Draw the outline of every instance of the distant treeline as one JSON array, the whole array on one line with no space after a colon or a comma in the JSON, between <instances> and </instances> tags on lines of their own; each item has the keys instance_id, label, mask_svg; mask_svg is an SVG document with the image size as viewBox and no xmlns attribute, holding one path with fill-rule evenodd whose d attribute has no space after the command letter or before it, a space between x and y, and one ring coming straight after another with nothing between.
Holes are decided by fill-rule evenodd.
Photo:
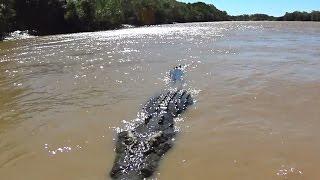
<instances>
[{"instance_id":1,"label":"distant treeline","mask_svg":"<svg viewBox=\"0 0 320 180\"><path fill-rule=\"evenodd\" d=\"M314 11L310 12L312 13L295 11L296 12L289 13L287 12L284 16L278 17L271 16L264 14L242 15L238 16L230 16L230 20L237 21L320 21L320 11Z\"/></svg>"},{"instance_id":2,"label":"distant treeline","mask_svg":"<svg viewBox=\"0 0 320 180\"><path fill-rule=\"evenodd\" d=\"M288 13L282 17L275 17L261 14L234 16L230 16L224 11L220 11L213 5L200 2L194 3L185 3L174 0L0 0L0 39L8 32L16 30L28 30L37 35L45 35L50 34L65 33L111 29L120 28L122 24L141 25L161 24L165 23L184 22L198 22L240 20L250 20L254 21L267 20L282 20L319 21L320 17L319 11L313 11L312 13L298 12Z\"/></svg>"},{"instance_id":3,"label":"distant treeline","mask_svg":"<svg viewBox=\"0 0 320 180\"><path fill-rule=\"evenodd\" d=\"M254 14L250 15L244 14L245 15L234 16L230 16L230 20L235 21L273 21L277 20L277 18L273 16L271 16L264 14Z\"/></svg>"},{"instance_id":4,"label":"distant treeline","mask_svg":"<svg viewBox=\"0 0 320 180\"><path fill-rule=\"evenodd\" d=\"M320 11L313 11L310 13L306 12L302 12L296 11L292 13L287 13L283 16L276 19L278 20L287 21L320 21Z\"/></svg>"}]
</instances>

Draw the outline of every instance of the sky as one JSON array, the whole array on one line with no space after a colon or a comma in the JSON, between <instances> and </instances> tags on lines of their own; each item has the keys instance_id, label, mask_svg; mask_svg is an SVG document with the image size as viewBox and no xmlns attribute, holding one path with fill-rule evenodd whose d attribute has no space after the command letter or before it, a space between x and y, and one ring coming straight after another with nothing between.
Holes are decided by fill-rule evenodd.
<instances>
[{"instance_id":1,"label":"sky","mask_svg":"<svg viewBox=\"0 0 320 180\"><path fill-rule=\"evenodd\" d=\"M300 11L305 11L309 12L313 10L320 10L320 0L178 0L184 2L196 2L200 1L211 4L215 5L218 9L226 11L230 15L252 14L257 13L261 13L276 16L281 16L288 12L292 12L297 10Z\"/></svg>"}]
</instances>

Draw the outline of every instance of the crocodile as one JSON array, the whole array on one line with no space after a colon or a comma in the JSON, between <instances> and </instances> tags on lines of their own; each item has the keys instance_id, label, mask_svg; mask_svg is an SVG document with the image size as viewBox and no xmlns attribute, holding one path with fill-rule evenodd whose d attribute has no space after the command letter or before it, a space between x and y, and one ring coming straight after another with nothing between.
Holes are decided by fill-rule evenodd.
<instances>
[{"instance_id":1,"label":"crocodile","mask_svg":"<svg viewBox=\"0 0 320 180\"><path fill-rule=\"evenodd\" d=\"M171 88L168 88L157 96L150 98L148 102L142 108L143 119L131 130L123 131L118 133L115 148L116 155L114 163L110 173L111 179L124 180L140 180L152 176L156 170L162 157L173 145L175 139L176 133L174 125L174 118L185 111L187 107L193 104L193 100L190 93L186 90L182 88L183 76L184 69L179 65L170 71L171 84Z\"/></svg>"}]
</instances>

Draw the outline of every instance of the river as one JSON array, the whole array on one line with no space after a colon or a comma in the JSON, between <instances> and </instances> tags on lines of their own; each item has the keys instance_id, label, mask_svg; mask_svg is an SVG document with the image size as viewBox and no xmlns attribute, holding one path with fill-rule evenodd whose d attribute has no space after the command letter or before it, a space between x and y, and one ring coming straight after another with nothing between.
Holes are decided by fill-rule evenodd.
<instances>
[{"instance_id":1,"label":"river","mask_svg":"<svg viewBox=\"0 0 320 180\"><path fill-rule=\"evenodd\" d=\"M186 82L196 101L194 105L176 121L177 135L174 148L165 155L157 172L151 179L167 180L180 179L188 180L203 179L320 179L320 174L317 165L320 161L320 61L320 23L310 22L216 22L212 23L191 23L153 26L97 32L71 34L37 37L0 43L0 168L1 180L56 180L84 180L109 179L108 175L114 160L114 140L117 128L124 126L125 122L135 119L142 105L165 86L168 71L178 64L187 65Z\"/></svg>"}]
</instances>

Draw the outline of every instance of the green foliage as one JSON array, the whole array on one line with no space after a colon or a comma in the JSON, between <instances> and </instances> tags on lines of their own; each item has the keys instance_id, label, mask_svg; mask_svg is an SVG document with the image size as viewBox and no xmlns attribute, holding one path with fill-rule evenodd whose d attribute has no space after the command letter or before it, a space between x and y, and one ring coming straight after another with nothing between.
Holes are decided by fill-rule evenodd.
<instances>
[{"instance_id":1,"label":"green foliage","mask_svg":"<svg viewBox=\"0 0 320 180\"><path fill-rule=\"evenodd\" d=\"M80 23L81 29L82 27L81 31L88 31L93 30L94 23L95 17L95 2L92 0L79 0L77 6L77 12Z\"/></svg>"},{"instance_id":2,"label":"green foliage","mask_svg":"<svg viewBox=\"0 0 320 180\"><path fill-rule=\"evenodd\" d=\"M132 24L140 25L151 24L157 24L179 22L206 21L215 21L228 20L228 16L226 12L221 11L217 9L212 5L208 5L204 3L198 3L188 4L180 2L173 0L122 0L122 8L124 11L124 22Z\"/></svg>"},{"instance_id":3,"label":"green foliage","mask_svg":"<svg viewBox=\"0 0 320 180\"><path fill-rule=\"evenodd\" d=\"M312 11L311 14L311 21L320 21L320 11Z\"/></svg>"},{"instance_id":4,"label":"green foliage","mask_svg":"<svg viewBox=\"0 0 320 180\"><path fill-rule=\"evenodd\" d=\"M91 0L89 4L88 0L68 0L65 16L66 21L73 25L78 24L78 27L87 26L98 30L103 29L115 28L124 23L136 25L142 25L157 24L179 22L202 21L208 21L227 20L228 16L226 12L219 11L212 5L208 5L204 3L185 4L174 0ZM85 14L90 14L89 17L83 18ZM84 8L93 9L90 11L85 11ZM91 30L88 28L79 28L82 30ZM88 24L88 18L92 24Z\"/></svg>"},{"instance_id":5,"label":"green foliage","mask_svg":"<svg viewBox=\"0 0 320 180\"><path fill-rule=\"evenodd\" d=\"M64 16L67 23L70 31L74 32L81 31L91 31L95 30L115 28L120 26L123 22L123 12L121 8L120 0L67 0L66 4L66 10Z\"/></svg>"},{"instance_id":6,"label":"green foliage","mask_svg":"<svg viewBox=\"0 0 320 180\"><path fill-rule=\"evenodd\" d=\"M104 29L112 27L119 27L123 22L123 11L122 9L120 0L96 0L96 5L95 20L98 27L98 29Z\"/></svg>"},{"instance_id":7,"label":"green foliage","mask_svg":"<svg viewBox=\"0 0 320 180\"><path fill-rule=\"evenodd\" d=\"M76 2L72 0L68 0L67 3L66 8L66 12L64 14L64 18L66 22L68 22L67 24L71 32L75 32L78 28L79 29L78 25L80 21L79 18L78 12L77 10L77 6Z\"/></svg>"}]
</instances>

